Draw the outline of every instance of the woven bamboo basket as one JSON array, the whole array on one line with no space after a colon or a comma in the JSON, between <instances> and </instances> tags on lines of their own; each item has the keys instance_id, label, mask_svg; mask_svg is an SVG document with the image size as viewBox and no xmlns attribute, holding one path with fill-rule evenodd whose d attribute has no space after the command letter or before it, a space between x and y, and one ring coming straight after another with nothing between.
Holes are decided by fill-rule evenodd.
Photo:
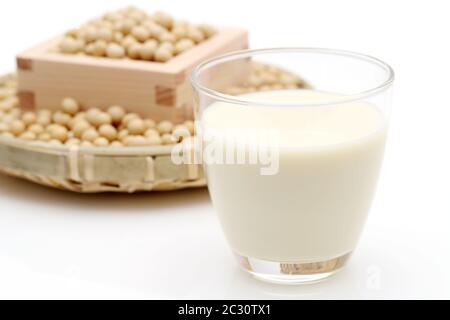
<instances>
[{"instance_id":1,"label":"woven bamboo basket","mask_svg":"<svg viewBox=\"0 0 450 320\"><path fill-rule=\"evenodd\" d=\"M13 176L25 179L44 185L56 188L85 193L110 192L166 191L205 186L206 182L201 167L197 165L175 165L171 160L172 146L140 147L130 147L117 149L96 147L92 148L73 146L53 146L46 143L30 142L14 138L0 137L0 172Z\"/></svg>"},{"instance_id":2,"label":"woven bamboo basket","mask_svg":"<svg viewBox=\"0 0 450 320\"><path fill-rule=\"evenodd\" d=\"M54 145L38 141L31 142L20 139L0 136L0 172L12 176L25 179L46 186L83 193L116 192L165 191L199 187L205 187L206 181L200 165L176 165L171 160L172 146L109 148ZM0 86L10 79L11 75L0 77Z\"/></svg>"}]
</instances>

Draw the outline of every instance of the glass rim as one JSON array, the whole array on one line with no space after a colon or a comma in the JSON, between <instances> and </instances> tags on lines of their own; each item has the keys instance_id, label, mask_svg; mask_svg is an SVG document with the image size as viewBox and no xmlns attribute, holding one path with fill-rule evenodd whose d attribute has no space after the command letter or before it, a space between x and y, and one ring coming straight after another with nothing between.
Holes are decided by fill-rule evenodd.
<instances>
[{"instance_id":1,"label":"glass rim","mask_svg":"<svg viewBox=\"0 0 450 320\"><path fill-rule=\"evenodd\" d=\"M307 106L322 106L353 102L367 98L382 92L390 87L393 83L395 79L395 73L392 67L384 61L369 55L351 51L334 49L307 47L281 47L279 48L253 49L238 50L211 58L201 63L195 67L191 73L190 79L193 86L196 90L206 95L219 101L240 105L267 106L277 106L281 107L286 106L296 107ZM274 53L312 53L323 54L347 57L362 60L377 66L385 70L387 74L386 79L376 86L364 91L346 95L341 99L328 100L324 102L290 103L267 103L246 99L242 96L234 96L226 94L210 88L201 84L199 80L199 76L203 71L220 64L231 61L254 56Z\"/></svg>"}]
</instances>

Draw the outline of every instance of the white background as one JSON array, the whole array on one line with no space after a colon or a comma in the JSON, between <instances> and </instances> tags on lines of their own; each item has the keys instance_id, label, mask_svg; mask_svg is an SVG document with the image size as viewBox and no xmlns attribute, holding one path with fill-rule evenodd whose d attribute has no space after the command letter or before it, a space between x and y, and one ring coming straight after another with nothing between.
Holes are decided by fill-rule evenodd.
<instances>
[{"instance_id":1,"label":"white background","mask_svg":"<svg viewBox=\"0 0 450 320\"><path fill-rule=\"evenodd\" d=\"M286 299L349 298L450 298L450 105L448 92L450 88L450 66L448 1L320 1L245 1L239 0L203 1L63 1L45 0L35 1L15 0L2 7L0 18L0 73L14 70L14 55L23 49L83 22L108 10L133 3L151 11L163 9L181 18L214 24L243 26L251 30L251 47L299 46L328 47L358 51L379 57L393 66L397 74L394 96L394 108L391 131L382 175L372 212L359 247L347 268L328 282L301 287L283 287L259 283L240 271L231 257L213 212L206 190L199 190L160 194L120 195L79 195L53 190L0 175L0 298L243 298Z\"/></svg>"}]
</instances>

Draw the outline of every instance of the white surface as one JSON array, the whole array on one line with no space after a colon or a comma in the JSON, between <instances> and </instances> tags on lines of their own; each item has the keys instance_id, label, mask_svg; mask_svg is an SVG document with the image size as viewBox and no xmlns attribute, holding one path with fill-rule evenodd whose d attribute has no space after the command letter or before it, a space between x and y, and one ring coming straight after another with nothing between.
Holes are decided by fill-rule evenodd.
<instances>
[{"instance_id":1,"label":"white surface","mask_svg":"<svg viewBox=\"0 0 450 320\"><path fill-rule=\"evenodd\" d=\"M450 24L445 1L266 1L133 1L150 10L164 9L191 20L216 22L220 24L240 25L251 29L252 47L288 46L317 46L353 50L374 55L390 63L397 72L392 126L379 190L365 231L359 247L347 268L328 282L304 287L282 287L259 283L239 271L227 248L205 191L201 190L162 194L86 196L57 191L1 176L0 181L0 298L295 298L450 298L450 171L450 111L448 89L450 44L446 40ZM16 0L3 7L0 22L2 41L0 55L0 72L13 70L15 53L108 9L123 6L127 1L37 1Z\"/></svg>"}]
</instances>

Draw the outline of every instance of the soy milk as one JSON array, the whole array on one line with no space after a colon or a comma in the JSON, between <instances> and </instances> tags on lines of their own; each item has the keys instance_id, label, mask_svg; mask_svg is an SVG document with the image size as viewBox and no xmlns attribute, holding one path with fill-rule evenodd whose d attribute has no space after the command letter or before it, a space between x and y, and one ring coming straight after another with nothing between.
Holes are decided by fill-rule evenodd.
<instances>
[{"instance_id":1,"label":"soy milk","mask_svg":"<svg viewBox=\"0 0 450 320\"><path fill-rule=\"evenodd\" d=\"M209 190L226 237L236 253L248 257L277 262L311 262L328 260L349 253L354 250L363 228L375 190L383 155L387 126L384 117L377 107L367 103L353 102L327 106L295 107L242 106L217 101L204 112L202 122L204 130L225 131L230 128L271 129L279 133L279 168L277 174L266 176L260 175L260 165L250 164L206 164ZM309 90L286 90L262 92L246 95L247 99L269 103L312 103L342 99L342 96Z\"/></svg>"}]
</instances>

